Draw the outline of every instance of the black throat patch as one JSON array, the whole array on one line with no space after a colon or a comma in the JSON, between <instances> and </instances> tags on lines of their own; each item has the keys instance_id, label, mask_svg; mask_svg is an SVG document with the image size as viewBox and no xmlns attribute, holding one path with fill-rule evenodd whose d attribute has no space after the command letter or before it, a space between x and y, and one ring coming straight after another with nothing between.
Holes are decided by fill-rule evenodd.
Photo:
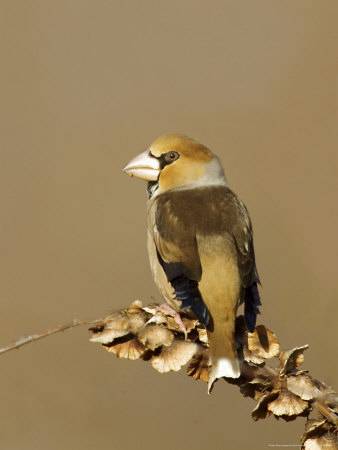
<instances>
[{"instance_id":1,"label":"black throat patch","mask_svg":"<svg viewBox=\"0 0 338 450\"><path fill-rule=\"evenodd\" d=\"M151 199L158 188L158 181L149 181L147 185L147 188L148 198Z\"/></svg>"}]
</instances>

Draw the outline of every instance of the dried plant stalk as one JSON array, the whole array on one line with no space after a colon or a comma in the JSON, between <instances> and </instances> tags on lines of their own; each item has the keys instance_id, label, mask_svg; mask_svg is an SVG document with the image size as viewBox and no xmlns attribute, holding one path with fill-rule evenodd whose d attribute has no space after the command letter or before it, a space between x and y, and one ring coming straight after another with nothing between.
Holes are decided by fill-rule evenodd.
<instances>
[{"instance_id":1,"label":"dried plant stalk","mask_svg":"<svg viewBox=\"0 0 338 450\"><path fill-rule=\"evenodd\" d=\"M305 345L282 352L277 337L263 325L258 325L253 333L247 332L243 316L239 316L236 321L236 340L241 361L241 376L237 379L224 379L229 383L237 385L244 396L252 398L258 402L252 413L253 420L265 419L271 415L289 421L301 416L307 417L306 427L301 439L303 449L321 448L338 449L338 395L324 383L312 378L307 371L298 369L304 360L304 352L309 346ZM150 360L153 368L160 372L177 371L188 363L187 374L197 380L208 383L208 343L206 329L187 313L180 313L186 328L186 334L165 310L154 304L143 307L141 301L135 301L130 307L108 316L90 328L92 342L100 342L107 351L113 351L117 356L132 359ZM111 350L116 347L120 352Z\"/></svg>"},{"instance_id":2,"label":"dried plant stalk","mask_svg":"<svg viewBox=\"0 0 338 450\"><path fill-rule=\"evenodd\" d=\"M241 376L237 379L223 378L229 383L238 386L243 396L253 398L257 403L252 412L252 417L255 421L272 416L289 421L301 416L307 417L305 430L301 438L302 448L306 450L317 449L338 449L338 396L335 391L324 383L312 378L308 372L299 368L304 360L304 355L307 345L284 351L281 350L277 337L263 325L258 325L253 333L246 331L244 316L239 316L236 320L236 339L241 366ZM178 371L188 363L187 374L197 380L208 383L208 340L205 327L187 312L182 312L181 317L186 330L183 330L166 310L155 304L145 306L139 301L135 301L128 308L109 314L102 319L92 320L81 320L75 319L71 322L40 333L24 337L13 343L0 349L1 354L61 331L81 325L90 325L91 341L99 343L108 351L120 358L149 360L154 369L160 372Z\"/></svg>"}]
</instances>

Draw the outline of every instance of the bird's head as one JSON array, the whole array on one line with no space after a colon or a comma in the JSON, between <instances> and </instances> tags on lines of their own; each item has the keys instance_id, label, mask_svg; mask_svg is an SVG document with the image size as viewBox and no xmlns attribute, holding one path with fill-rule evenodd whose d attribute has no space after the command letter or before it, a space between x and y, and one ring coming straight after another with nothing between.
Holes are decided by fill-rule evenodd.
<instances>
[{"instance_id":1,"label":"bird's head","mask_svg":"<svg viewBox=\"0 0 338 450\"><path fill-rule=\"evenodd\" d=\"M226 181L223 169L218 157L211 152L208 148L189 137L183 135L173 134L168 134L162 136L155 140L147 150L131 160L123 170L131 176L146 180L154 187L153 193L157 195L172 189L187 189L212 185L226 185Z\"/></svg>"}]
</instances>

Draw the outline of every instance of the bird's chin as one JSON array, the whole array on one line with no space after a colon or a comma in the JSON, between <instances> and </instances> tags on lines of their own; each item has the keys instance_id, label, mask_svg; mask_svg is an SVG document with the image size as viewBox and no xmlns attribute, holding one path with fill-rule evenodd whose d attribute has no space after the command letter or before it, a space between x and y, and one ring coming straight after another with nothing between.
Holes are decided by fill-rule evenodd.
<instances>
[{"instance_id":1,"label":"bird's chin","mask_svg":"<svg viewBox=\"0 0 338 450\"><path fill-rule=\"evenodd\" d=\"M137 167L139 168L128 168L123 171L132 177L134 177L147 181L157 181L159 176L159 171L155 169L149 168L143 168Z\"/></svg>"}]
</instances>

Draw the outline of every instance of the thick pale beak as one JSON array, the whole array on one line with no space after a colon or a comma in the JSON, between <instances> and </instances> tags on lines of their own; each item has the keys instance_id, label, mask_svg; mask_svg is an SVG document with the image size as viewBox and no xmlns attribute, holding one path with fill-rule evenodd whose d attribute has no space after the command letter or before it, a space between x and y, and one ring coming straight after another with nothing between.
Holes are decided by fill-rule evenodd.
<instances>
[{"instance_id":1,"label":"thick pale beak","mask_svg":"<svg viewBox=\"0 0 338 450\"><path fill-rule=\"evenodd\" d=\"M144 180L151 181L157 181L160 173L160 163L158 159L151 155L149 150L147 150L140 154L131 160L123 170L125 172L130 176L139 178Z\"/></svg>"}]
</instances>

